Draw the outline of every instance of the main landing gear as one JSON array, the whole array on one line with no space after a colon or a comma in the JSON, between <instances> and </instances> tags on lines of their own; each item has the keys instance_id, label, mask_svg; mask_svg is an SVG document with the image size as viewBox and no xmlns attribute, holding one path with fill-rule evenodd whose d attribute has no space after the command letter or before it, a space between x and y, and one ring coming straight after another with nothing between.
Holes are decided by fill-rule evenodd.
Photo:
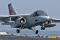
<instances>
[{"instance_id":1,"label":"main landing gear","mask_svg":"<svg viewBox=\"0 0 60 40\"><path fill-rule=\"evenodd\" d=\"M18 33L20 33L20 30L18 29L15 31Z\"/></svg>"},{"instance_id":2,"label":"main landing gear","mask_svg":"<svg viewBox=\"0 0 60 40\"><path fill-rule=\"evenodd\" d=\"M36 27L32 27L30 30L34 31L36 35L37 34L38 34L39 31L34 28Z\"/></svg>"},{"instance_id":3,"label":"main landing gear","mask_svg":"<svg viewBox=\"0 0 60 40\"><path fill-rule=\"evenodd\" d=\"M40 31L36 30L35 34L39 34L37 33Z\"/></svg>"}]
</instances>

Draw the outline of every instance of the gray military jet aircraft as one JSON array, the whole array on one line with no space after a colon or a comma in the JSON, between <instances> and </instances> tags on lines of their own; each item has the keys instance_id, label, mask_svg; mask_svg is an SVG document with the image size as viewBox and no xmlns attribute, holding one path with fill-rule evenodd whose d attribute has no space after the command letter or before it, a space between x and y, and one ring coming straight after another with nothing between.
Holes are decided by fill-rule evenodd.
<instances>
[{"instance_id":1,"label":"gray military jet aircraft","mask_svg":"<svg viewBox=\"0 0 60 40\"><path fill-rule=\"evenodd\" d=\"M48 28L56 26L55 22L56 24L56 22L60 22L60 19L58 19L52 18L47 15L47 13L42 10L38 10L33 13L29 15L24 14L26 15L22 14L24 15L19 14L21 15L16 15L16 13L13 8L11 4L12 3L8 4L9 11L9 15L0 15L0 21L4 22L1 24L5 25L3 24L7 25L11 25L12 28L19 28L15 31L18 33L20 33L20 29L25 29L25 28L35 31L36 35L38 32L38 30L35 30L35 27L39 25L41 26L41 30L45 30L45 28Z\"/></svg>"}]
</instances>

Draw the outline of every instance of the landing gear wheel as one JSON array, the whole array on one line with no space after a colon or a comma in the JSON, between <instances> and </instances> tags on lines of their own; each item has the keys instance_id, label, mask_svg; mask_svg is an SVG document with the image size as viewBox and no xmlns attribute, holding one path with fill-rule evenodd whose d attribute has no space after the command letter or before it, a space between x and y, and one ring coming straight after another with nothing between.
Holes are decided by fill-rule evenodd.
<instances>
[{"instance_id":1,"label":"landing gear wheel","mask_svg":"<svg viewBox=\"0 0 60 40\"><path fill-rule=\"evenodd\" d=\"M45 30L45 27L41 27L41 30Z\"/></svg>"},{"instance_id":2,"label":"landing gear wheel","mask_svg":"<svg viewBox=\"0 0 60 40\"><path fill-rule=\"evenodd\" d=\"M39 34L37 33L40 31L36 30L35 34Z\"/></svg>"},{"instance_id":3,"label":"landing gear wheel","mask_svg":"<svg viewBox=\"0 0 60 40\"><path fill-rule=\"evenodd\" d=\"M20 30L18 29L15 31L18 33L20 33Z\"/></svg>"}]
</instances>

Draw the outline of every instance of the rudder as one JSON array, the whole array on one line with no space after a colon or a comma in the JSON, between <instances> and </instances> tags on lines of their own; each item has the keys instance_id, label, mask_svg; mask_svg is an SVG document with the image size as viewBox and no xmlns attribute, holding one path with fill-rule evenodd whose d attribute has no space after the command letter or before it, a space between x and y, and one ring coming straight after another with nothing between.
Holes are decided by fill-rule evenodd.
<instances>
[{"instance_id":1,"label":"rudder","mask_svg":"<svg viewBox=\"0 0 60 40\"><path fill-rule=\"evenodd\" d=\"M11 2L9 5L8 3L9 15L16 15L16 13L13 8Z\"/></svg>"}]
</instances>

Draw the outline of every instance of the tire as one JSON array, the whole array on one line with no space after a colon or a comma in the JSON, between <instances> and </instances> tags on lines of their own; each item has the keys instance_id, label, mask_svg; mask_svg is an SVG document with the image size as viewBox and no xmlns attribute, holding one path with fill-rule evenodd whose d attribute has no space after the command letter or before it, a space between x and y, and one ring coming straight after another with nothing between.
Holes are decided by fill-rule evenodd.
<instances>
[{"instance_id":1,"label":"tire","mask_svg":"<svg viewBox=\"0 0 60 40\"><path fill-rule=\"evenodd\" d=\"M39 34L37 33L40 31L36 30L35 34Z\"/></svg>"},{"instance_id":2,"label":"tire","mask_svg":"<svg viewBox=\"0 0 60 40\"><path fill-rule=\"evenodd\" d=\"M20 30L18 29L15 31L18 33L20 33Z\"/></svg>"},{"instance_id":3,"label":"tire","mask_svg":"<svg viewBox=\"0 0 60 40\"><path fill-rule=\"evenodd\" d=\"M45 30L45 27L41 27L41 30Z\"/></svg>"}]
</instances>

